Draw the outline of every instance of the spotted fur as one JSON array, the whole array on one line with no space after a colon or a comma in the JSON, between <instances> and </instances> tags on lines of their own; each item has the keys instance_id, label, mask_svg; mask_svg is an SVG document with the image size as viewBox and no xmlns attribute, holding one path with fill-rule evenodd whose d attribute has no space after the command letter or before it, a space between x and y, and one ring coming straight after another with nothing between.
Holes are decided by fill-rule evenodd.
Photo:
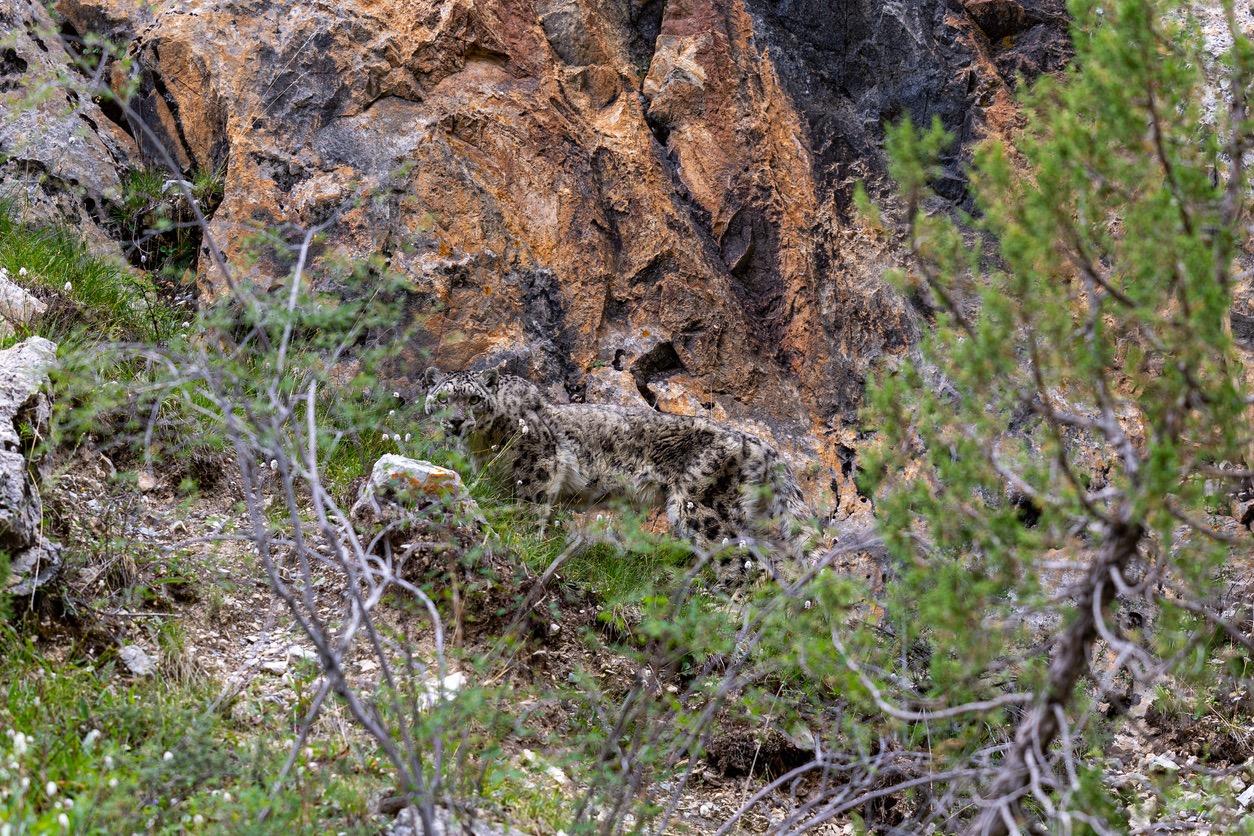
<instances>
[{"instance_id":1,"label":"spotted fur","mask_svg":"<svg viewBox=\"0 0 1254 836\"><path fill-rule=\"evenodd\" d=\"M627 497L645 506L664 506L674 532L702 544L754 535L770 520L778 531L792 519L808 515L791 471L771 446L757 437L702 418L604 405L554 403L529 381L494 371L452 373L446 376L431 368L426 373L426 413L439 416L447 433L466 440L477 460L496 459L511 476L518 498L537 504L545 521L559 502L593 503L612 496Z\"/></svg>"}]
</instances>

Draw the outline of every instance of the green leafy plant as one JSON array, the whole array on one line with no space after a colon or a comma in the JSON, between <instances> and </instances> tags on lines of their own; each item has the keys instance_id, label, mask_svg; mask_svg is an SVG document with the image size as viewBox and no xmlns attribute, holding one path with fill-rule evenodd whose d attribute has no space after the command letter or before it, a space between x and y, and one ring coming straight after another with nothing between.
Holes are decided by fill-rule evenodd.
<instances>
[{"instance_id":1,"label":"green leafy plant","mask_svg":"<svg viewBox=\"0 0 1254 836\"><path fill-rule=\"evenodd\" d=\"M1080 692L1104 699L1121 670L1145 686L1183 669L1192 649L1221 658L1251 653L1250 629L1225 622L1222 592L1227 556L1251 548L1249 532L1214 515L1218 497L1249 482L1250 401L1228 323L1247 216L1250 179L1242 161L1254 142L1247 105L1254 76L1254 50L1226 3L1232 46L1221 62L1231 107L1205 114L1208 60L1187 9L1168 2L1071 2L1076 62L1061 78L1042 78L1024 97L1028 126L1012 143L991 140L978 150L970 175L978 212L958 223L935 202L929 185L950 139L937 124L923 131L906 122L889 133L888 146L913 263L894 280L930 305L932 320L916 357L874 382L865 421L880 432L865 478L898 570L888 611L896 652L922 641L927 665L913 670L876 659L915 685L906 692L881 679L882 690L900 703L964 705L944 734L956 744L935 770L970 762L984 809L974 827L994 834L1041 816L1100 826L1115 814L1098 782L1081 780L1073 749L1091 727ZM1115 665L1095 682L1088 682L1095 643L1114 655ZM1132 629L1121 615L1148 618L1162 610L1157 630ZM1030 651L1045 630L1049 654ZM919 722L936 712L902 712Z\"/></svg>"}]
</instances>

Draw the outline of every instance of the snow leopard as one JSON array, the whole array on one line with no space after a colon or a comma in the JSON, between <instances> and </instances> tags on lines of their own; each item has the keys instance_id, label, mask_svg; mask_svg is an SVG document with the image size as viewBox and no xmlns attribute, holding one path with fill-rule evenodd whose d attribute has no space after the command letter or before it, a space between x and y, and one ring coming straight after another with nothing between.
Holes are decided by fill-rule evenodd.
<instances>
[{"instance_id":1,"label":"snow leopard","mask_svg":"<svg viewBox=\"0 0 1254 836\"><path fill-rule=\"evenodd\" d=\"M773 540L786 534L791 524L809 515L792 472L773 447L754 435L700 417L669 414L651 409L577 403L556 403L530 381L495 370L442 373L433 367L424 373L425 413L438 417L446 434L463 442L479 465L491 460L508 474L517 498L537 505L543 526L559 504L587 505L618 496L644 507L664 507L673 533L703 547L762 534Z\"/></svg>"}]
</instances>

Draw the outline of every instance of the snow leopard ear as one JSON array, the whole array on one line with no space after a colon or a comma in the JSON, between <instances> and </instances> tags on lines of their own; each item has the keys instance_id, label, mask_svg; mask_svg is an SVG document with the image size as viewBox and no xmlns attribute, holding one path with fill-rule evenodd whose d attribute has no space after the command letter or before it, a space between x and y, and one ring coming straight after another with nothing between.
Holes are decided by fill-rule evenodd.
<instances>
[{"instance_id":1,"label":"snow leopard ear","mask_svg":"<svg viewBox=\"0 0 1254 836\"><path fill-rule=\"evenodd\" d=\"M443 376L437 367L428 367L424 372L422 380L424 388L429 390L435 386Z\"/></svg>"},{"instance_id":2,"label":"snow leopard ear","mask_svg":"<svg viewBox=\"0 0 1254 836\"><path fill-rule=\"evenodd\" d=\"M494 388L498 385L500 372L498 368L494 368L484 372L482 379L485 386L489 388Z\"/></svg>"}]
</instances>

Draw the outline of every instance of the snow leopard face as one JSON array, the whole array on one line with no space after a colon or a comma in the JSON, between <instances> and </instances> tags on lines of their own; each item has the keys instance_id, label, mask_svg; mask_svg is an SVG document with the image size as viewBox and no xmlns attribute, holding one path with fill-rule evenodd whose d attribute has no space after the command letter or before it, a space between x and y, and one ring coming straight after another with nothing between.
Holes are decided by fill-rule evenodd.
<instances>
[{"instance_id":1,"label":"snow leopard face","mask_svg":"<svg viewBox=\"0 0 1254 836\"><path fill-rule=\"evenodd\" d=\"M446 375L431 367L424 375L424 384L427 390L424 410L426 414L438 416L445 431L451 436L465 437L503 414L498 391L499 373L496 369L477 372L457 372Z\"/></svg>"}]
</instances>

